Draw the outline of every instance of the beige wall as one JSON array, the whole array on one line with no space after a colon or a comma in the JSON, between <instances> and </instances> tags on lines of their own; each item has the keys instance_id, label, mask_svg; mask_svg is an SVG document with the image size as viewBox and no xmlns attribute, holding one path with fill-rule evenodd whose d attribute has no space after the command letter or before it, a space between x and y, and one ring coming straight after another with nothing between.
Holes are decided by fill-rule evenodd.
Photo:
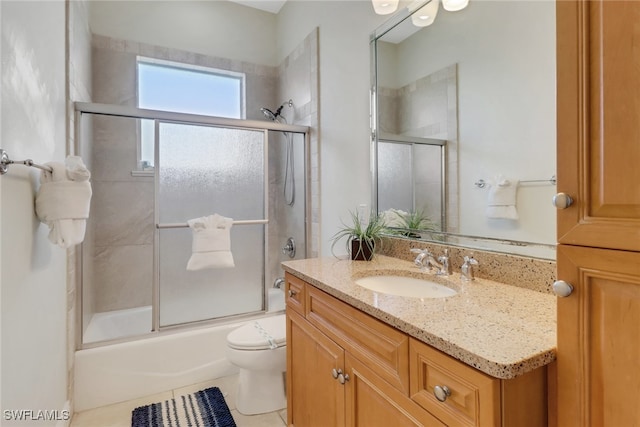
<instances>
[{"instance_id":1,"label":"beige wall","mask_svg":"<svg viewBox=\"0 0 640 427\"><path fill-rule=\"evenodd\" d=\"M67 290L66 251L50 243L47 237L49 229L35 217L34 200L39 184L39 170L14 164L0 180L0 215L1 245L0 249L1 351L1 410L37 409L62 411L67 404L67 317L68 295ZM66 146L65 4L61 1L1 1L0 8L2 37L1 130L2 147L15 160L31 158L40 163L65 160ZM3 419L2 426L27 424ZM42 425L55 425L55 422L38 422Z\"/></svg>"},{"instance_id":2,"label":"beige wall","mask_svg":"<svg viewBox=\"0 0 640 427\"><path fill-rule=\"evenodd\" d=\"M89 11L90 3L83 0L68 2L67 7L68 60L67 64L68 74L68 93L67 116L68 152L78 155L82 155L86 166L92 171L90 135L91 126L84 127L86 133L78 139L75 132L76 123L74 102L91 102L91 65L90 61L91 37L89 26ZM78 283L81 279L80 274L83 270L88 274L92 275L92 263L86 263L81 266L80 245L68 249L67 270L68 305L67 310L67 362L68 396L73 396L73 390L75 379L75 373L74 366L78 320L80 313L88 319L93 313L94 301L94 295L91 289L81 294L84 299L86 309L82 314L80 308L78 296ZM93 246L93 232L88 226L83 244L90 248ZM72 411L74 399L70 399Z\"/></svg>"},{"instance_id":3,"label":"beige wall","mask_svg":"<svg viewBox=\"0 0 640 427\"><path fill-rule=\"evenodd\" d=\"M93 33L123 40L127 40L174 49L184 50L207 56L227 58L233 61L246 62L270 66L277 66L275 35L276 16L270 13L225 1L195 1L191 0L171 1L97 1L93 0L91 12L91 28Z\"/></svg>"}]
</instances>

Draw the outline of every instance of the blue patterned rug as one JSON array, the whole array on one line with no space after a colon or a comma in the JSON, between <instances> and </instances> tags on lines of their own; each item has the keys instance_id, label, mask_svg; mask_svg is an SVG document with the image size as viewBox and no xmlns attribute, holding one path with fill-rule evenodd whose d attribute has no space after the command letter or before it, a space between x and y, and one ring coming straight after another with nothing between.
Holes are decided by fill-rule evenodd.
<instances>
[{"instance_id":1,"label":"blue patterned rug","mask_svg":"<svg viewBox=\"0 0 640 427\"><path fill-rule=\"evenodd\" d=\"M213 387L190 394L181 396L162 402L139 407L133 410L131 426L136 427L236 427L234 420L219 388Z\"/></svg>"}]
</instances>

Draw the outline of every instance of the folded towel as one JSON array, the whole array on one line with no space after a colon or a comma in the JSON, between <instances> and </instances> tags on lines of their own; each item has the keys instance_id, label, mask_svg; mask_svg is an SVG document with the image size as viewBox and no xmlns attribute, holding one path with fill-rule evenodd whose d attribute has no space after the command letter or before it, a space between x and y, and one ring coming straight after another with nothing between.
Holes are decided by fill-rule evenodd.
<instances>
[{"instance_id":1,"label":"folded towel","mask_svg":"<svg viewBox=\"0 0 640 427\"><path fill-rule=\"evenodd\" d=\"M491 181L491 187L489 191L487 206L486 211L486 217L494 219L505 219L516 220L519 218L516 207L518 181L511 182L500 175Z\"/></svg>"},{"instance_id":2,"label":"folded towel","mask_svg":"<svg viewBox=\"0 0 640 427\"><path fill-rule=\"evenodd\" d=\"M187 222L192 231L193 236L192 247L192 254L187 265L187 270L191 271L212 268L231 268L235 266L232 254L230 250L230 230L233 224L233 219L214 214L209 216L192 219Z\"/></svg>"},{"instance_id":3,"label":"folded towel","mask_svg":"<svg viewBox=\"0 0 640 427\"><path fill-rule=\"evenodd\" d=\"M90 202L92 194L91 186L89 181L90 173L79 156L68 156L64 164L57 162L46 163L53 171L42 171L40 187L36 196L36 213L39 219L51 229L48 237L51 242L63 248L68 248L83 241L86 229L86 220L89 215Z\"/></svg>"}]
</instances>

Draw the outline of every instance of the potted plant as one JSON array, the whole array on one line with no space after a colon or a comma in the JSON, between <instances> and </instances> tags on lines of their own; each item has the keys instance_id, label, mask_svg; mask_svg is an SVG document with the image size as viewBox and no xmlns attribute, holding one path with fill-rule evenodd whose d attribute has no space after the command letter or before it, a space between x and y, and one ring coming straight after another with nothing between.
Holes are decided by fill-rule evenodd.
<instances>
[{"instance_id":1,"label":"potted plant","mask_svg":"<svg viewBox=\"0 0 640 427\"><path fill-rule=\"evenodd\" d=\"M365 225L357 212L350 212L352 225L346 225L343 221L343 226L332 238L332 242L331 250L333 251L335 246L341 239L346 238L346 248L350 255L352 260L366 260L368 261L372 259L377 247L381 245L383 235L388 231L382 216L372 212L369 217L369 221Z\"/></svg>"},{"instance_id":2,"label":"potted plant","mask_svg":"<svg viewBox=\"0 0 640 427\"><path fill-rule=\"evenodd\" d=\"M390 209L382 213L388 226L394 229L389 233L414 238L420 238L419 232L432 231L439 231L438 224L434 222L425 214L423 210L411 212L407 212L396 209Z\"/></svg>"}]
</instances>

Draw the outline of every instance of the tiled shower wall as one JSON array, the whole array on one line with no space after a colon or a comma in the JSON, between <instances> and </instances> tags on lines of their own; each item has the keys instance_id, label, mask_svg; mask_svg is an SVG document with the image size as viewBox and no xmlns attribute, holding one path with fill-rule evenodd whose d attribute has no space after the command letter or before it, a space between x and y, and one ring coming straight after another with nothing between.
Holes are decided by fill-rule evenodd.
<instances>
[{"instance_id":1,"label":"tiled shower wall","mask_svg":"<svg viewBox=\"0 0 640 427\"><path fill-rule=\"evenodd\" d=\"M421 78L400 88L378 88L379 133L441 139L447 140L446 153L447 158L446 201L447 223L446 230L450 232L457 232L459 228L458 207L458 178L457 145L458 136L457 113L457 63ZM430 177L418 175L417 182L426 183L431 181Z\"/></svg>"},{"instance_id":2,"label":"tiled shower wall","mask_svg":"<svg viewBox=\"0 0 640 427\"><path fill-rule=\"evenodd\" d=\"M153 177L132 176L131 171L136 169L135 120L94 117L93 172L94 198L92 202L91 226L95 235L94 273L91 286L85 283L84 288L92 287L95 298L95 311L99 312L150 305L152 276L153 252ZM279 93L294 100L294 124L317 124L317 31L313 31L279 68L241 62L183 51L94 35L92 40L93 102L130 106L136 106L136 55L246 73L247 119L264 120L260 107L276 108L282 100ZM282 217L285 213L271 216L270 231L271 253L279 253L283 243L279 236L289 234L278 229L278 224L290 221ZM312 133L312 147L316 147L311 156L317 158L317 130ZM295 93L280 88L295 80ZM316 203L311 210L317 213L318 207ZM314 241L318 241L316 224Z\"/></svg>"},{"instance_id":3,"label":"tiled shower wall","mask_svg":"<svg viewBox=\"0 0 640 427\"><path fill-rule=\"evenodd\" d=\"M266 277L267 286L271 285L277 277L283 277L280 262L291 259L280 251L289 237L293 237L298 245L296 258L317 257L319 242L319 222L318 218L319 206L318 129L318 31L316 27L278 67L278 98L277 105L290 99L293 101L293 110L286 105L282 112L288 123L310 127L310 143L309 150L310 162L307 174L311 185L310 206L311 235L307 236L307 253L301 249L305 238L299 232L305 229L304 204L303 194L305 178L303 169L298 166L295 171L296 191L296 198L294 206L287 206L282 192L284 183L285 151L280 148L277 161L269 164L274 181L270 183L270 210L269 217L274 220L269 223L269 256L270 264L268 271L272 277ZM302 165L301 136L297 136L294 145L295 155L299 160L296 165Z\"/></svg>"}]
</instances>

